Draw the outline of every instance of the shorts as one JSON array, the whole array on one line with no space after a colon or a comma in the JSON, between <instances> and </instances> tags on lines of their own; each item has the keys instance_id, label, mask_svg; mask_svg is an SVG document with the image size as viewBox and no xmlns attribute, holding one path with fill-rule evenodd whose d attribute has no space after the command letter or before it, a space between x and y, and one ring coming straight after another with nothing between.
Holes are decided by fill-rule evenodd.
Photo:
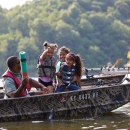
<instances>
[{"instance_id":1,"label":"shorts","mask_svg":"<svg viewBox=\"0 0 130 130\"><path fill-rule=\"evenodd\" d=\"M53 86L53 85L52 81L48 82L45 82L43 81L39 78L38 77L38 82L42 84L46 87L49 86Z\"/></svg>"}]
</instances>

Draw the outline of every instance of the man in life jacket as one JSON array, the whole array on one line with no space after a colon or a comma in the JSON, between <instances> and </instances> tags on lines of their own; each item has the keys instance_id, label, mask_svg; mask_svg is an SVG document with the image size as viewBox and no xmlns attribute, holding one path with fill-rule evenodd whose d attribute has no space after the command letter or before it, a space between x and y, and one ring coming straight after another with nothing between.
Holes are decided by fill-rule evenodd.
<instances>
[{"instance_id":1,"label":"man in life jacket","mask_svg":"<svg viewBox=\"0 0 130 130\"><path fill-rule=\"evenodd\" d=\"M6 63L8 67L7 71L2 75L2 81L4 86L3 86L5 90L5 94L4 98L9 98L22 97L36 95L46 94L50 92L49 91L46 87L35 80L30 78L31 77L29 77L22 79L21 69L20 62L19 58L15 56L11 56L7 59ZM31 89L31 87L40 88L41 90L42 91L30 92L29 94L29 92Z\"/></svg>"}]
</instances>

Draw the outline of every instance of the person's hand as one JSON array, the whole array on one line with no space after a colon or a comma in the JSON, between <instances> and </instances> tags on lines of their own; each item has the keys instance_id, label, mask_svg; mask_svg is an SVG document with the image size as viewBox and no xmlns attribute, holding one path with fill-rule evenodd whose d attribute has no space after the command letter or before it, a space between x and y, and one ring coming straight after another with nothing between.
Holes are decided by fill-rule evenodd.
<instances>
[{"instance_id":1,"label":"person's hand","mask_svg":"<svg viewBox=\"0 0 130 130\"><path fill-rule=\"evenodd\" d=\"M49 52L51 48L48 46L46 50L43 52Z\"/></svg>"},{"instance_id":2,"label":"person's hand","mask_svg":"<svg viewBox=\"0 0 130 130\"><path fill-rule=\"evenodd\" d=\"M43 90L42 92L41 90L42 94L48 94L50 92L46 91Z\"/></svg>"},{"instance_id":3,"label":"person's hand","mask_svg":"<svg viewBox=\"0 0 130 130\"><path fill-rule=\"evenodd\" d=\"M50 48L49 46L42 52L45 54L47 54L49 52Z\"/></svg>"},{"instance_id":4,"label":"person's hand","mask_svg":"<svg viewBox=\"0 0 130 130\"><path fill-rule=\"evenodd\" d=\"M28 78L24 78L22 81L21 86L25 87L28 82L29 82Z\"/></svg>"},{"instance_id":5,"label":"person's hand","mask_svg":"<svg viewBox=\"0 0 130 130\"><path fill-rule=\"evenodd\" d=\"M48 88L44 86L43 88L42 86L41 92L42 90L43 94L47 94L50 93L49 89Z\"/></svg>"},{"instance_id":6,"label":"person's hand","mask_svg":"<svg viewBox=\"0 0 130 130\"><path fill-rule=\"evenodd\" d=\"M59 77L60 76L60 72L58 72L56 73L54 74Z\"/></svg>"}]
</instances>

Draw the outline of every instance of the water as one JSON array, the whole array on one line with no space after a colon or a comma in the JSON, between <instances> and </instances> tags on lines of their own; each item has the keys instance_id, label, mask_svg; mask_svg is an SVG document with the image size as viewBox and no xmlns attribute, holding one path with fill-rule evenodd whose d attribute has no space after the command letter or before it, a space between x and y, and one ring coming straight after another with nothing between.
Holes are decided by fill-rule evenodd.
<instances>
[{"instance_id":1,"label":"water","mask_svg":"<svg viewBox=\"0 0 130 130\"><path fill-rule=\"evenodd\" d=\"M113 111L98 117L94 119L93 118L89 119L85 118L70 119L64 120L55 120L51 121L45 120L32 120L26 121L12 122L0 123L0 130L100 130L98 129L105 130L130 130L130 103L129 103L125 105L124 106Z\"/></svg>"}]
</instances>

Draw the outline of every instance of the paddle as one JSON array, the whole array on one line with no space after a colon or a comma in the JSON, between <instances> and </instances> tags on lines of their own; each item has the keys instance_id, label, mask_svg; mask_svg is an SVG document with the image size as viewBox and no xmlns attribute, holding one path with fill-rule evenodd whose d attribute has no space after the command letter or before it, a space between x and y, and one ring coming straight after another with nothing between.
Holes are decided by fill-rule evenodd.
<instances>
[{"instance_id":1,"label":"paddle","mask_svg":"<svg viewBox=\"0 0 130 130\"><path fill-rule=\"evenodd\" d=\"M113 68L117 67L120 63L122 60L123 59L117 59L117 61L115 63L112 67Z\"/></svg>"}]
</instances>

